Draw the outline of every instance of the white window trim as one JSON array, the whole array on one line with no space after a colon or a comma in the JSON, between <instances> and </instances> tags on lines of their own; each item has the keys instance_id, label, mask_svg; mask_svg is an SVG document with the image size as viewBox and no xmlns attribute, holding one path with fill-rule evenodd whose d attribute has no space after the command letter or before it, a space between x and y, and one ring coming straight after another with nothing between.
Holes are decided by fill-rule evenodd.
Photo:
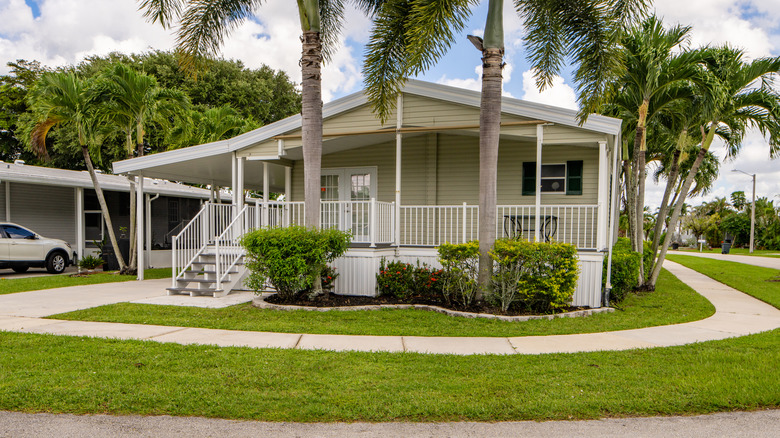
<instances>
[{"instance_id":1,"label":"white window trim","mask_svg":"<svg viewBox=\"0 0 780 438\"><path fill-rule=\"evenodd\" d=\"M544 180L549 180L553 179L557 180L559 179L563 179L563 186L561 190L555 191L543 191L541 185L539 189L541 193L556 194L567 194L567 185L568 177L567 179L568 171L568 167L566 162L563 163L542 163L542 169L545 166L564 166L564 175L561 177L546 177L542 176L539 178L543 181Z\"/></svg>"}]
</instances>

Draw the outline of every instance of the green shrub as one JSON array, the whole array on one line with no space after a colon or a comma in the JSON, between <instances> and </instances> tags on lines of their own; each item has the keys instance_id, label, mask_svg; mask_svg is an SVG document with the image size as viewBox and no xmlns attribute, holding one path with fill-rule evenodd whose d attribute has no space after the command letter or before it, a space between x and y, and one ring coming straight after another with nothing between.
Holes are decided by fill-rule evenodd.
<instances>
[{"instance_id":1,"label":"green shrub","mask_svg":"<svg viewBox=\"0 0 780 438\"><path fill-rule=\"evenodd\" d=\"M611 278L612 289L610 293L610 301L619 302L623 300L628 293L636 289L639 284L639 264L640 254L631 250L630 239L622 237L618 239L613 248ZM605 258L602 276L602 283L606 284L607 259ZM647 251L645 251L645 264L649 263L647 256Z\"/></svg>"},{"instance_id":2,"label":"green shrub","mask_svg":"<svg viewBox=\"0 0 780 438\"><path fill-rule=\"evenodd\" d=\"M479 245L477 240L461 244L443 244L438 247L439 259L443 267L442 286L442 294L445 301L448 305L456 305L467 307L472 304L476 295L479 253Z\"/></svg>"},{"instance_id":3,"label":"green shrub","mask_svg":"<svg viewBox=\"0 0 780 438\"><path fill-rule=\"evenodd\" d=\"M87 255L79 259L78 266L84 269L92 270L104 264L105 263L103 259L91 255Z\"/></svg>"},{"instance_id":4,"label":"green shrub","mask_svg":"<svg viewBox=\"0 0 780 438\"><path fill-rule=\"evenodd\" d=\"M392 261L388 263L383 256L380 263L380 270L376 277L379 295L386 296L392 296L404 300L408 299L412 295L413 275L413 267L409 264L398 261Z\"/></svg>"},{"instance_id":5,"label":"green shrub","mask_svg":"<svg viewBox=\"0 0 780 438\"><path fill-rule=\"evenodd\" d=\"M519 280L518 295L515 305L521 309L537 313L548 313L569 306L575 291L579 270L577 259L577 251L574 245L553 242L547 243L537 243L518 241L511 249L517 252L517 261L522 264Z\"/></svg>"},{"instance_id":6,"label":"green shrub","mask_svg":"<svg viewBox=\"0 0 780 438\"><path fill-rule=\"evenodd\" d=\"M442 297L443 273L443 269L435 269L424 263L421 265L418 261L416 266L413 271L413 290L416 295L429 299L438 299Z\"/></svg>"},{"instance_id":7,"label":"green shrub","mask_svg":"<svg viewBox=\"0 0 780 438\"><path fill-rule=\"evenodd\" d=\"M436 299L441 297L442 279L442 270L432 268L426 264L417 261L416 266L411 264L398 261L387 262L386 258L382 258L377 276L377 287L379 295L393 296L405 301L409 300L414 296L429 299Z\"/></svg>"},{"instance_id":8,"label":"green shrub","mask_svg":"<svg viewBox=\"0 0 780 438\"><path fill-rule=\"evenodd\" d=\"M243 236L240 243L247 251L247 266L250 272L246 285L255 290L261 290L269 281L283 300L293 299L314 284L315 278L319 278L326 264L346 253L351 237L349 233L331 229L319 230L296 226L283 228L258 229Z\"/></svg>"}]
</instances>

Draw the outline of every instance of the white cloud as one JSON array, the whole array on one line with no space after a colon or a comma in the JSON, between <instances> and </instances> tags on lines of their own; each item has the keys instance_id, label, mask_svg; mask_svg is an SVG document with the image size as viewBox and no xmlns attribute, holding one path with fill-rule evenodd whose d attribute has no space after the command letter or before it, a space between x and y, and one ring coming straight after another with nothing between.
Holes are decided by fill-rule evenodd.
<instances>
[{"instance_id":1,"label":"white cloud","mask_svg":"<svg viewBox=\"0 0 780 438\"><path fill-rule=\"evenodd\" d=\"M438 83L455 87L477 91L481 91L482 70L482 66L478 65L473 69L477 77L471 78L448 78L446 75L441 77L437 82ZM506 64L502 72L502 83L504 86L511 81L511 77L513 69L512 64ZM508 97L513 97L509 92L504 89L502 91L502 95Z\"/></svg>"},{"instance_id":2,"label":"white cloud","mask_svg":"<svg viewBox=\"0 0 780 438\"><path fill-rule=\"evenodd\" d=\"M575 92L573 88L565 83L564 79L559 76L555 76L552 86L540 91L536 86L534 76L532 70L525 70L522 75L523 100L572 109L578 109Z\"/></svg>"},{"instance_id":3,"label":"white cloud","mask_svg":"<svg viewBox=\"0 0 780 438\"><path fill-rule=\"evenodd\" d=\"M0 22L4 23L0 31L0 74L7 73L6 63L18 59L38 60L49 67L77 63L91 55L104 55L113 51L136 53L152 49L168 50L174 47L175 37L170 30L163 29L160 25L146 22L134 0L49 0L39 3L40 17L33 18L32 10L21 0L0 0ZM226 59L239 59L248 67L257 68L263 64L285 71L293 81L300 82L301 74L298 62L301 54L300 29L296 3L285 0L272 0L262 4L255 20L248 20L231 32L220 52ZM355 56L353 47L346 44L347 40L363 40L367 39L368 19L357 10L347 9L342 42L330 62L323 66L323 100L327 101L337 94L354 91L361 81L359 61Z\"/></svg>"}]
</instances>

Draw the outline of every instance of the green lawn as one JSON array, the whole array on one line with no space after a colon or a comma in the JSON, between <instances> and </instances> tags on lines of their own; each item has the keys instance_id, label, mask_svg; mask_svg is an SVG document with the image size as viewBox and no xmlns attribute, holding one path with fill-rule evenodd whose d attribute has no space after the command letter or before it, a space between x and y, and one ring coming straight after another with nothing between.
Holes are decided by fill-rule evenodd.
<instances>
[{"instance_id":1,"label":"green lawn","mask_svg":"<svg viewBox=\"0 0 780 438\"><path fill-rule=\"evenodd\" d=\"M776 307L780 308L780 271L773 269L761 267L735 262L717 260L674 254L666 258L700 272L718 281L749 294Z\"/></svg>"},{"instance_id":2,"label":"green lawn","mask_svg":"<svg viewBox=\"0 0 780 438\"><path fill-rule=\"evenodd\" d=\"M196 416L277 421L483 421L577 419L629 416L682 415L780 407L780 329L766 333L676 347L614 352L501 356L465 356L227 348L0 332L0 409L13 411ZM746 292L761 296L762 277L745 274L736 286ZM766 301L779 305L777 297L770 294ZM683 263L699 259L679 257Z\"/></svg>"},{"instance_id":3,"label":"green lawn","mask_svg":"<svg viewBox=\"0 0 780 438\"><path fill-rule=\"evenodd\" d=\"M514 322L453 317L438 313L420 310L340 311L320 312L259 309L247 304L220 309L210 309L125 303L104 306L51 316L55 319L81 320L131 323L274 332L374 335L441 336L493 336L497 337L564 334L621 330L651 326L673 324L706 318L714 313L714 307L705 299L668 272L663 270L655 293L637 295L631 293L614 313L592 315L588 317Z\"/></svg>"},{"instance_id":4,"label":"green lawn","mask_svg":"<svg viewBox=\"0 0 780 438\"><path fill-rule=\"evenodd\" d=\"M81 277L72 277L68 275L56 275L36 277L11 279L0 279L0 294L4 294L73 286L128 281L135 280L137 276L129 275L120 275L110 272L108 273L99 273ZM145 279L171 278L171 268L160 268L158 269L148 269L144 271Z\"/></svg>"},{"instance_id":5,"label":"green lawn","mask_svg":"<svg viewBox=\"0 0 780 438\"><path fill-rule=\"evenodd\" d=\"M730 254L735 255L748 255L753 256L776 257L780 257L780 250L755 250L751 255L748 248L731 248ZM691 248L682 248L677 251L670 250L669 254L681 253L688 252L699 252L698 248L695 249ZM709 249L705 248L702 252L706 253L721 254L721 247Z\"/></svg>"},{"instance_id":6,"label":"green lawn","mask_svg":"<svg viewBox=\"0 0 780 438\"><path fill-rule=\"evenodd\" d=\"M14 411L196 416L277 421L480 421L577 419L622 416L681 415L780 407L780 330L745 337L669 348L594 353L500 356L451 356L404 353L367 353L208 347L0 332L0 410Z\"/></svg>"}]
</instances>

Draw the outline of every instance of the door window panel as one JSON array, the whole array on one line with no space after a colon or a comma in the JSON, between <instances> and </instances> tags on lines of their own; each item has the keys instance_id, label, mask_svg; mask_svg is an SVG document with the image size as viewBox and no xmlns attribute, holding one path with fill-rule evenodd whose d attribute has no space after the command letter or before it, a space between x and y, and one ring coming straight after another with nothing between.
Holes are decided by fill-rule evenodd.
<instances>
[{"instance_id":1,"label":"door window panel","mask_svg":"<svg viewBox=\"0 0 780 438\"><path fill-rule=\"evenodd\" d=\"M25 229L15 226L9 225L5 225L4 229L9 238L18 239L24 239L29 238L34 236L35 234Z\"/></svg>"}]
</instances>

